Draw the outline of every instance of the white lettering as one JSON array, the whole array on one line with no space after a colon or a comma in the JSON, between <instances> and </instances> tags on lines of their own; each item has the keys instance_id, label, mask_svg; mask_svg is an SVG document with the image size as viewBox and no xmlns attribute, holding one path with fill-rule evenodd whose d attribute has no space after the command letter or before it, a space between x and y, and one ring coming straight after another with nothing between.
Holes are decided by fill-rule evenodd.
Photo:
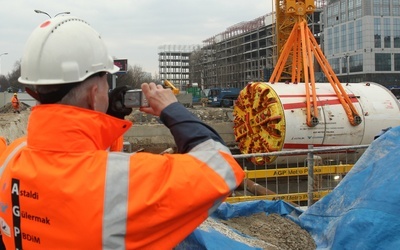
<instances>
[{"instance_id":1,"label":"white lettering","mask_svg":"<svg viewBox=\"0 0 400 250\"><path fill-rule=\"evenodd\" d=\"M12 187L12 192L10 193L15 194L19 195L18 184L16 183L14 183Z\"/></svg>"},{"instance_id":2,"label":"white lettering","mask_svg":"<svg viewBox=\"0 0 400 250\"><path fill-rule=\"evenodd\" d=\"M20 234L20 229L18 227L14 227L14 237L18 237L16 236Z\"/></svg>"},{"instance_id":3,"label":"white lettering","mask_svg":"<svg viewBox=\"0 0 400 250\"><path fill-rule=\"evenodd\" d=\"M18 217L20 217L19 206L13 206L13 214Z\"/></svg>"}]
</instances>

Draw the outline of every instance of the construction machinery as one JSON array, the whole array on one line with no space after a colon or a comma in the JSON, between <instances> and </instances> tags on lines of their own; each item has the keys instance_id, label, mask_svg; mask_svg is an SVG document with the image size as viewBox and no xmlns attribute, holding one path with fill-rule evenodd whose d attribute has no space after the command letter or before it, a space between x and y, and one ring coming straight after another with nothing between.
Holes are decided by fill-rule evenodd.
<instances>
[{"instance_id":1,"label":"construction machinery","mask_svg":"<svg viewBox=\"0 0 400 250\"><path fill-rule=\"evenodd\" d=\"M400 125L399 115L400 107L395 97L388 90L381 90L379 86L371 83L343 84L339 81L307 25L306 16L314 12L315 8L314 1L310 0L275 0L276 16L278 60L268 83L250 83L240 94L234 108L234 131L236 140L242 153L262 153L287 149L302 148L306 145L326 146L345 145L356 145L360 143L370 143L375 135L379 133L385 127ZM318 63L329 82L324 84L315 82L314 61ZM251 160L256 164L270 163L276 159L265 157ZM382 98L377 98L378 93L382 93ZM366 99L374 100L373 104Z\"/></svg>"},{"instance_id":2,"label":"construction machinery","mask_svg":"<svg viewBox=\"0 0 400 250\"><path fill-rule=\"evenodd\" d=\"M176 97L177 97L178 101L179 102L186 107L192 107L193 105L193 97L192 93L181 93L181 91L171 82L167 80L164 80L164 86L171 89Z\"/></svg>"},{"instance_id":3,"label":"construction machinery","mask_svg":"<svg viewBox=\"0 0 400 250\"><path fill-rule=\"evenodd\" d=\"M169 81L168 80L164 80L164 85L166 88L170 88L173 91L174 95L178 95L180 92L180 90L173 85L175 84L173 84Z\"/></svg>"},{"instance_id":4,"label":"construction machinery","mask_svg":"<svg viewBox=\"0 0 400 250\"><path fill-rule=\"evenodd\" d=\"M240 93L241 89L237 88L210 88L208 92L207 99L208 97L208 106L217 107L229 107L233 106L234 103L238 97Z\"/></svg>"},{"instance_id":5,"label":"construction machinery","mask_svg":"<svg viewBox=\"0 0 400 250\"><path fill-rule=\"evenodd\" d=\"M358 126L354 126L349 123L345 112L330 83L319 83L316 92L318 107L318 125L311 127L307 125L304 118L306 114L306 95L304 91L306 83L276 83L256 82L249 85L242 90L234 108L234 132L238 146L243 153L264 153L284 150L307 149L310 144L316 147L326 147L360 145L370 144L381 131L389 127L395 127L400 125L400 104L394 95L385 87L379 84L368 82L343 84L344 89L358 112L362 114L363 123ZM259 157L251 159L254 164L274 163L277 157ZM282 163L286 163L287 159L282 159Z\"/></svg>"}]
</instances>

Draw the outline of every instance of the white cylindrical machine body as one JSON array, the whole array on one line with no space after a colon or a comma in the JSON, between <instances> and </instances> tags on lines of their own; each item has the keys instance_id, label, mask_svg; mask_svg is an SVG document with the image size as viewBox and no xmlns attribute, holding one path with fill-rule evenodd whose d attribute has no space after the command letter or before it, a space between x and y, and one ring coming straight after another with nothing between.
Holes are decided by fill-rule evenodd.
<instances>
[{"instance_id":1,"label":"white cylindrical machine body","mask_svg":"<svg viewBox=\"0 0 400 250\"><path fill-rule=\"evenodd\" d=\"M315 126L308 126L307 121L307 108L306 85L302 83L271 83L262 82L250 84L242 90L234 109L235 119L235 137L242 153L262 153L286 150L307 149L311 144L315 147L327 147L361 145L370 144L381 131L389 127L395 127L400 125L400 103L392 93L385 87L376 83L366 82L341 84L344 90L358 114L361 119L361 123L357 125L352 125L344 107L339 98L333 86L329 83L315 83L315 91L318 115L314 113L313 104L310 97L311 104L309 108L313 117L317 118L318 122ZM258 158L251 160L259 164L275 162L276 157L267 157L262 160Z\"/></svg>"},{"instance_id":2,"label":"white cylindrical machine body","mask_svg":"<svg viewBox=\"0 0 400 250\"><path fill-rule=\"evenodd\" d=\"M378 135L384 128L400 126L400 103L396 98L388 89L381 85L374 83L351 83L342 85L351 100L362 120L361 124L355 126L351 125L344 108L340 102L330 83L316 83L316 90L318 106L318 119L319 123L314 127L307 126L306 121L306 101L305 87L304 83L294 84L288 84L280 83L270 84L268 83L277 94L283 108L286 124L286 128L283 149L306 149L308 145L321 146L333 146L362 145L371 143L376 135Z\"/></svg>"}]
</instances>

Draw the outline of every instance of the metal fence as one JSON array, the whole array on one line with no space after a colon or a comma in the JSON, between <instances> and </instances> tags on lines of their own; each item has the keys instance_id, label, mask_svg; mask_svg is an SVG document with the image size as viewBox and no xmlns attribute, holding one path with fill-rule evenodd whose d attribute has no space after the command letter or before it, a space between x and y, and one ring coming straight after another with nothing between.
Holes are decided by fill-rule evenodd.
<instances>
[{"instance_id":1,"label":"metal fence","mask_svg":"<svg viewBox=\"0 0 400 250\"><path fill-rule=\"evenodd\" d=\"M265 199L272 200L277 200L281 199L299 206L309 206L327 194L336 187L345 175L347 174L369 145L358 145L356 146L320 147L314 148L310 145L308 149L252 154L246 154L234 155L234 157L242 166L246 175L244 180L240 186L226 201L232 203L244 201ZM267 163L260 165L254 163L259 159L276 159L271 163Z\"/></svg>"}]
</instances>

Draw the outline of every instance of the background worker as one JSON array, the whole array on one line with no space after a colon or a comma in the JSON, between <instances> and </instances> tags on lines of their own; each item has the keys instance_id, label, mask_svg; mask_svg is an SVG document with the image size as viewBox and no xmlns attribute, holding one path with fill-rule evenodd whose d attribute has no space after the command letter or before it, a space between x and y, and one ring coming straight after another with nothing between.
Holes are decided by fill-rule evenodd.
<instances>
[{"instance_id":1,"label":"background worker","mask_svg":"<svg viewBox=\"0 0 400 250\"><path fill-rule=\"evenodd\" d=\"M13 109L13 112L15 113L17 113L15 112L20 113L20 103L18 98L17 93L14 93L12 98L11 101Z\"/></svg>"},{"instance_id":2,"label":"background worker","mask_svg":"<svg viewBox=\"0 0 400 250\"><path fill-rule=\"evenodd\" d=\"M9 206L0 215L2 237L7 249L171 249L202 223L241 182L245 175L218 134L182 106L171 91L153 83L142 83L142 90L150 105L140 111L158 116L174 137L179 153L175 154L125 153L108 151L109 147L131 127L131 122L123 119L133 110L123 105L122 98L127 88L117 88L109 93L106 73L114 73L118 71L99 34L83 20L72 16L58 16L43 23L34 30L27 42L21 63L21 76L18 81L34 89L29 92L41 103L32 109L29 119L26 140L22 138L10 144L0 158L0 163L3 167L0 179L0 201Z\"/></svg>"}]
</instances>

